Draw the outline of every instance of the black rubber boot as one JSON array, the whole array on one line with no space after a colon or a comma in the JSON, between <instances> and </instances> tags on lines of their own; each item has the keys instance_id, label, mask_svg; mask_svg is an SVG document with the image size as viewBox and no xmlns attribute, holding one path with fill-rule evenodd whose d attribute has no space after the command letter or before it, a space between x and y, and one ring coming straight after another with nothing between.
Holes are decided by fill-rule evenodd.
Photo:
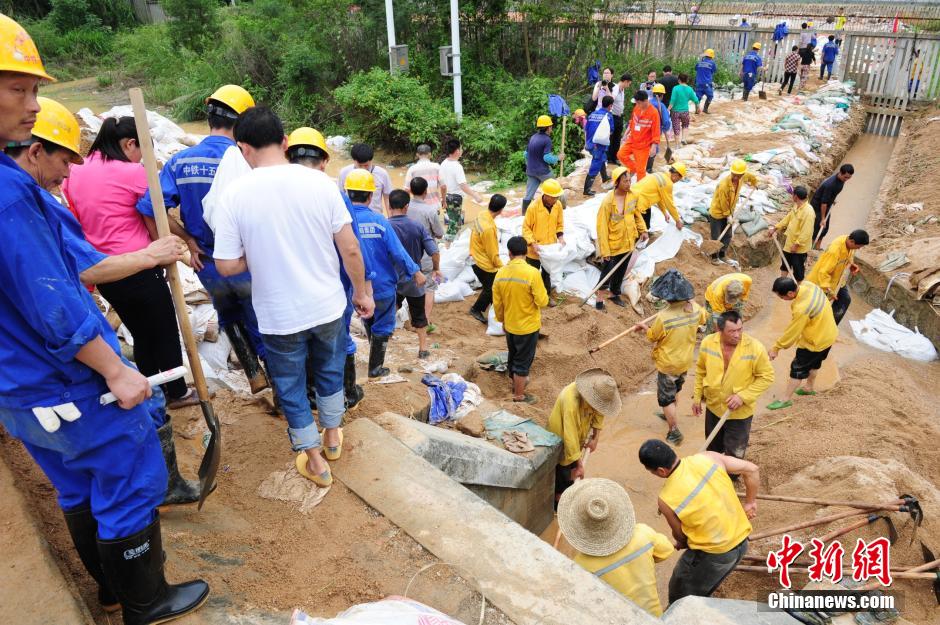
<instances>
[{"instance_id":1,"label":"black rubber boot","mask_svg":"<svg viewBox=\"0 0 940 625\"><path fill-rule=\"evenodd\" d=\"M225 332L249 382L252 394L256 394L270 386L269 381L258 357L246 337L246 332L239 323L230 323L225 328Z\"/></svg>"},{"instance_id":2,"label":"black rubber boot","mask_svg":"<svg viewBox=\"0 0 940 625\"><path fill-rule=\"evenodd\" d=\"M748 101L749 93L749 91L744 91L743 94L743 99L744 101Z\"/></svg>"},{"instance_id":3,"label":"black rubber boot","mask_svg":"<svg viewBox=\"0 0 940 625\"><path fill-rule=\"evenodd\" d=\"M527 200L523 199L522 203L522 207L521 211L523 216L525 216L527 209L530 204L532 200Z\"/></svg>"},{"instance_id":4,"label":"black rubber boot","mask_svg":"<svg viewBox=\"0 0 940 625\"><path fill-rule=\"evenodd\" d=\"M655 156L650 156L647 161L646 168L646 173L651 174L653 170L653 165L655 160Z\"/></svg>"},{"instance_id":5,"label":"black rubber boot","mask_svg":"<svg viewBox=\"0 0 940 625\"><path fill-rule=\"evenodd\" d=\"M164 576L164 559L159 516L149 526L132 536L113 540L97 540L97 546L102 568L123 609L123 625L146 625L167 622L200 608L209 596L209 585L200 579L177 585L169 585Z\"/></svg>"},{"instance_id":6,"label":"black rubber boot","mask_svg":"<svg viewBox=\"0 0 940 625\"><path fill-rule=\"evenodd\" d=\"M594 176L586 176L584 184L583 193L586 196L594 196L595 192L591 188L594 182Z\"/></svg>"},{"instance_id":7,"label":"black rubber boot","mask_svg":"<svg viewBox=\"0 0 940 625\"><path fill-rule=\"evenodd\" d=\"M600 175L603 183L606 183L610 181L610 175L608 174L606 165L605 165L601 168Z\"/></svg>"},{"instance_id":8,"label":"black rubber boot","mask_svg":"<svg viewBox=\"0 0 940 625\"><path fill-rule=\"evenodd\" d=\"M66 524L76 550L86 570L98 585L98 600L104 612L113 613L121 608L118 599L110 588L102 568L97 546L97 534L98 524L89 507L84 507L79 509L67 512L63 511Z\"/></svg>"},{"instance_id":9,"label":"black rubber boot","mask_svg":"<svg viewBox=\"0 0 940 625\"><path fill-rule=\"evenodd\" d=\"M373 335L370 340L370 347L368 377L373 378L384 377L391 372L384 364L389 337L380 337Z\"/></svg>"},{"instance_id":10,"label":"black rubber boot","mask_svg":"<svg viewBox=\"0 0 940 625\"><path fill-rule=\"evenodd\" d=\"M703 108L703 112L707 114L709 113L709 107L712 100L711 98L706 98L705 104L704 104Z\"/></svg>"},{"instance_id":11,"label":"black rubber boot","mask_svg":"<svg viewBox=\"0 0 940 625\"><path fill-rule=\"evenodd\" d=\"M345 405L346 411L354 408L361 402L364 397L364 392L361 386L356 383L356 377L355 354L348 354L346 357L344 372L344 385Z\"/></svg>"},{"instance_id":12,"label":"black rubber boot","mask_svg":"<svg viewBox=\"0 0 940 625\"><path fill-rule=\"evenodd\" d=\"M172 426L168 415L166 423L157 429L163 455L168 473L168 482L166 494L162 506L173 505L189 504L198 502L201 491L198 481L188 480L182 477L178 468Z\"/></svg>"}]
</instances>

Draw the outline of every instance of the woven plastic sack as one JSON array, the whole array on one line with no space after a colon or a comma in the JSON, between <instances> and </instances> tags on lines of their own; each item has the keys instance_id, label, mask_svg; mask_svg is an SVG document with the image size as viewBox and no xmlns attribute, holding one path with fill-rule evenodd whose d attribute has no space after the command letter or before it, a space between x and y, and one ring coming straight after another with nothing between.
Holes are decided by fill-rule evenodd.
<instances>
[{"instance_id":1,"label":"woven plastic sack","mask_svg":"<svg viewBox=\"0 0 940 625\"><path fill-rule=\"evenodd\" d=\"M651 289L651 294L655 297L669 302L684 301L693 299L694 295L694 287L677 269L669 269L666 273L659 277L654 283Z\"/></svg>"}]
</instances>

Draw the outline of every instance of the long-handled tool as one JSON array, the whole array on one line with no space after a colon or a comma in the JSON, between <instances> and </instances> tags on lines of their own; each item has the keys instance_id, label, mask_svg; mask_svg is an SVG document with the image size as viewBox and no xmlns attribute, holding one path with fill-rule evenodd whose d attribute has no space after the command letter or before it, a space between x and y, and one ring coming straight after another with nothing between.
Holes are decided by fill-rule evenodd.
<instances>
[{"instance_id":1,"label":"long-handled tool","mask_svg":"<svg viewBox=\"0 0 940 625\"><path fill-rule=\"evenodd\" d=\"M940 604L940 570L932 571L940 566L940 558L927 563L901 571L891 573L891 577L895 579L925 579L933 581L933 588L937 602ZM882 585L878 580L874 580L854 590L863 591L869 591L877 589ZM925 574L926 570L931 572Z\"/></svg>"},{"instance_id":2,"label":"long-handled tool","mask_svg":"<svg viewBox=\"0 0 940 625\"><path fill-rule=\"evenodd\" d=\"M645 242L641 248L638 243L631 252L623 257L607 274L602 277L592 290L582 301L579 305L580 309L611 277L623 263L629 258L629 262L624 274L628 275L630 271L637 262L638 252L645 247Z\"/></svg>"},{"instance_id":3,"label":"long-handled tool","mask_svg":"<svg viewBox=\"0 0 940 625\"><path fill-rule=\"evenodd\" d=\"M184 377L187 371L184 366L179 366L167 371L158 373L147 378L148 383L152 388L180 378ZM107 405L117 401L117 397L113 393L109 392L100 396L100 405Z\"/></svg>"},{"instance_id":4,"label":"long-handled tool","mask_svg":"<svg viewBox=\"0 0 940 625\"><path fill-rule=\"evenodd\" d=\"M728 223L716 239L703 241L700 247L702 253L709 257L719 252L724 246L722 240L727 232L738 222L732 217Z\"/></svg>"},{"instance_id":5,"label":"long-handled tool","mask_svg":"<svg viewBox=\"0 0 940 625\"><path fill-rule=\"evenodd\" d=\"M667 148L664 154L664 159L667 165L672 164L673 160L672 161L673 151L669 140L668 131L665 135L667 146Z\"/></svg>"},{"instance_id":6,"label":"long-handled tool","mask_svg":"<svg viewBox=\"0 0 940 625\"><path fill-rule=\"evenodd\" d=\"M214 412L187 310L182 285L175 262L167 268L172 297L201 408L210 433L206 451L198 471L201 492L198 504L199 510L214 486L221 457L221 429L219 421ZM148 185L158 233L161 238L170 235L169 224L159 179L159 174L152 141L143 94L140 88L130 88L129 93L137 129L139 145L143 156L143 163L147 173Z\"/></svg>"},{"instance_id":7,"label":"long-handled tool","mask_svg":"<svg viewBox=\"0 0 940 625\"><path fill-rule=\"evenodd\" d=\"M791 267L777 238L775 233L771 237L781 256L783 262L791 279L795 280L795 278Z\"/></svg>"},{"instance_id":8,"label":"long-handled tool","mask_svg":"<svg viewBox=\"0 0 940 625\"><path fill-rule=\"evenodd\" d=\"M563 178L564 176L565 151L566 135L567 115L562 117L562 134L560 150L559 169L559 178Z\"/></svg>"},{"instance_id":9,"label":"long-handled tool","mask_svg":"<svg viewBox=\"0 0 940 625\"><path fill-rule=\"evenodd\" d=\"M591 451L587 446L596 434L593 428L592 428L589 434L587 442L582 452L582 467L586 468L587 462L590 456ZM556 531L555 537L553 541L553 547L557 550L562 536L562 532L559 524L559 526ZM575 481L582 479L582 477L578 477Z\"/></svg>"},{"instance_id":10,"label":"long-handled tool","mask_svg":"<svg viewBox=\"0 0 940 625\"><path fill-rule=\"evenodd\" d=\"M760 100L766 100L767 98L767 94L765 90L764 89L764 82L762 79L760 83L760 88L758 92L758 96Z\"/></svg>"},{"instance_id":11,"label":"long-handled tool","mask_svg":"<svg viewBox=\"0 0 940 625\"><path fill-rule=\"evenodd\" d=\"M732 410L727 409L721 416L718 422L706 439L697 453L701 453L707 450L708 447L722 428L727 420Z\"/></svg>"},{"instance_id":12,"label":"long-handled tool","mask_svg":"<svg viewBox=\"0 0 940 625\"><path fill-rule=\"evenodd\" d=\"M938 573L923 573L924 570L929 570L928 565L923 565L924 568L918 567L914 569L892 573L892 577L896 579L925 580L936 580ZM735 566L735 571L767 573L767 566L740 565ZM787 570L791 573L808 574L809 572L808 568L790 566ZM870 584L854 590L872 590L879 587L881 583L875 582L874 584ZM930 566L936 567L939 563L930 563Z\"/></svg>"},{"instance_id":13,"label":"long-handled tool","mask_svg":"<svg viewBox=\"0 0 940 625\"><path fill-rule=\"evenodd\" d=\"M806 504L822 506L842 506L863 509L880 509L884 504L905 505L917 508L918 514L922 520L923 514L916 497L910 495L902 494L895 500L886 502L874 503L854 501L832 500L779 495L764 494L760 494L756 497L762 500ZM742 492L737 495L743 496Z\"/></svg>"},{"instance_id":14,"label":"long-handled tool","mask_svg":"<svg viewBox=\"0 0 940 625\"><path fill-rule=\"evenodd\" d=\"M816 249L820 242L823 237L823 234L828 224L829 219L832 213L832 207L830 206L826 214L825 218L821 220L819 231L816 237L813 242L812 249Z\"/></svg>"},{"instance_id":15,"label":"long-handled tool","mask_svg":"<svg viewBox=\"0 0 940 625\"><path fill-rule=\"evenodd\" d=\"M854 516L867 515L870 511L862 511L857 509L853 509L806 521L751 534L748 538L753 541L794 531L826 524L846 518ZM879 510L906 511L908 510L897 510L903 506L889 505L872 509Z\"/></svg>"},{"instance_id":16,"label":"long-handled tool","mask_svg":"<svg viewBox=\"0 0 940 625\"><path fill-rule=\"evenodd\" d=\"M589 349L590 354L596 353L596 352L623 337L637 330L640 326L648 324L655 319L656 315L652 315L618 334L595 347Z\"/></svg>"}]
</instances>

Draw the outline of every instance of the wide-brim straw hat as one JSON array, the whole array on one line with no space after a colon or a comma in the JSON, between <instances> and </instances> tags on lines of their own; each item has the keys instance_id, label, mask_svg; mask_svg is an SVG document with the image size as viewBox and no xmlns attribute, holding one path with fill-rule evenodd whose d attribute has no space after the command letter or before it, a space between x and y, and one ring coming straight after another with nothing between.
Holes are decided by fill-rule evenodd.
<instances>
[{"instance_id":1,"label":"wide-brim straw hat","mask_svg":"<svg viewBox=\"0 0 940 625\"><path fill-rule=\"evenodd\" d=\"M605 417L613 417L620 414L622 407L621 397L615 379L606 371L600 368L591 368L577 375L575 382L577 391L591 407Z\"/></svg>"},{"instance_id":2,"label":"wide-brim straw hat","mask_svg":"<svg viewBox=\"0 0 940 625\"><path fill-rule=\"evenodd\" d=\"M603 478L591 478L578 481L564 492L559 500L557 520L560 528L569 544L580 552L592 556L609 556L626 546L632 537L636 522L634 507L625 489L614 481Z\"/></svg>"}]
</instances>

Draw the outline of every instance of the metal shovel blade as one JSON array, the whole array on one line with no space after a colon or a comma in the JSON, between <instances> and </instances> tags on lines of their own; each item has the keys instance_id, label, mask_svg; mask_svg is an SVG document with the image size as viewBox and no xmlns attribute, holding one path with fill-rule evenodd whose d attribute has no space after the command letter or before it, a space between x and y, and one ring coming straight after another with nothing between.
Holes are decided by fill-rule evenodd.
<instances>
[{"instance_id":1,"label":"metal shovel blade","mask_svg":"<svg viewBox=\"0 0 940 625\"><path fill-rule=\"evenodd\" d=\"M884 520L887 525L888 529L888 533L889 543L894 546L898 538L898 534L895 526L892 519L887 516L882 515L877 518Z\"/></svg>"},{"instance_id":2,"label":"metal shovel blade","mask_svg":"<svg viewBox=\"0 0 940 625\"><path fill-rule=\"evenodd\" d=\"M201 408L209 430L210 435L205 454L199 468L198 473L200 484L200 496L197 509L201 510L204 502L215 486L216 477L220 463L222 442L220 423L214 412L212 404L208 401L200 401Z\"/></svg>"},{"instance_id":3,"label":"metal shovel blade","mask_svg":"<svg viewBox=\"0 0 940 625\"><path fill-rule=\"evenodd\" d=\"M673 152L671 147L667 147L664 154L664 158L666 163L671 165L673 161L672 156Z\"/></svg>"}]
</instances>

